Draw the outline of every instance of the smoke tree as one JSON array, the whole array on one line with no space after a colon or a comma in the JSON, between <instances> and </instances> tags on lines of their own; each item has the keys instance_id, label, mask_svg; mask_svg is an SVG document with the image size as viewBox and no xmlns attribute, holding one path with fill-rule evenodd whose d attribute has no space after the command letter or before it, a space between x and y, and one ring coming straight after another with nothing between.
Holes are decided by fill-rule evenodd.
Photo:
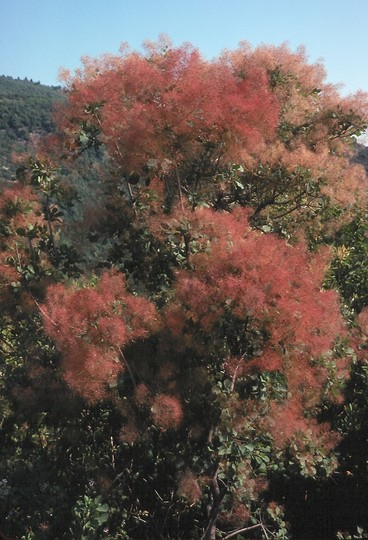
<instances>
[{"instance_id":1,"label":"smoke tree","mask_svg":"<svg viewBox=\"0 0 368 540\"><path fill-rule=\"evenodd\" d=\"M324 83L325 74L322 65L308 65L303 49L293 54L285 47L261 47L253 51L245 43L236 51L225 52L218 60L205 62L196 50L188 46L175 49L164 40L156 44L146 43L146 55L124 51L121 56L105 56L100 59L84 59L85 67L73 76L63 73L70 91L68 103L60 112L61 125L65 130L69 148L75 153L90 145L104 143L113 162L113 170L118 180L125 179L129 185L146 182L158 176L164 183L169 204L177 191L180 197L185 192L194 203L202 197L219 209L228 209L233 204L252 206L255 221L282 229L286 219L289 228L305 221L319 231L321 212L339 213L365 198L365 174L360 166L353 166L348 159L348 141L364 129L367 112L366 96L362 93L342 99L334 86Z\"/></svg>"},{"instance_id":2,"label":"smoke tree","mask_svg":"<svg viewBox=\"0 0 368 540\"><path fill-rule=\"evenodd\" d=\"M336 469L338 433L320 416L325 403L339 404L354 354L346 345L350 330L342 318L337 291L322 288L331 250L321 245L339 223L365 204L367 181L364 169L349 160L351 141L367 124L368 100L363 94L342 98L334 87L325 83L322 65L309 65L302 49L293 54L286 46L250 48L246 43L210 62L190 45L175 48L166 38L155 44L147 43L143 54L123 48L120 55L84 60L84 67L73 74L63 72L68 97L55 113L61 133L57 143L43 142L53 164L39 173L40 160L24 171L23 182L29 185L1 193L0 211L7 236L1 247L1 277L3 288L43 336L45 355L53 359L51 371L77 412L82 445L69 459L77 484L72 515L81 516L81 506L98 508L103 496L109 507L100 506L106 529L96 528L96 538L177 538L288 537L281 501L274 498L270 483L280 474L303 478L327 478ZM99 180L105 192L77 225L85 242L106 248L75 268L73 251L62 243L63 222L55 202L61 191L46 192L46 179L55 179L55 165L72 164L99 146L109 167ZM21 190L35 210L30 231L38 227L39 252L35 279L25 280L18 261L32 257L35 242L12 217L28 215L10 210ZM70 416L54 447L61 453L69 437ZM43 538L55 531L51 515ZM28 239L18 248L17 235Z\"/></svg>"}]
</instances>

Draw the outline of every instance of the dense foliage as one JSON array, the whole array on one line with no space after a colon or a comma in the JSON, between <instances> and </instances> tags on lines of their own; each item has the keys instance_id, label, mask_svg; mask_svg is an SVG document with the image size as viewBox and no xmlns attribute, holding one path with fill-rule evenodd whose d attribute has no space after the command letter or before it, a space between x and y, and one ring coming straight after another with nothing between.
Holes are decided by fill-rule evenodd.
<instances>
[{"instance_id":1,"label":"dense foliage","mask_svg":"<svg viewBox=\"0 0 368 540\"><path fill-rule=\"evenodd\" d=\"M84 67L72 75L64 71L67 99L59 104L54 116L61 134L39 141L36 154L18 168L17 182L0 193L1 400L0 533L25 539L127 539L334 538L362 537L368 524L362 504L368 483L364 446L357 443L356 434L366 434L367 343L366 220L367 174L353 158L354 139L368 124L368 97L362 93L343 99L334 87L325 83L322 65L308 65L304 52L265 46L252 50L246 43L210 62L189 45L175 48L164 38L156 44L147 43L144 54L123 49L121 55L84 60Z\"/></svg>"},{"instance_id":2,"label":"dense foliage","mask_svg":"<svg viewBox=\"0 0 368 540\"><path fill-rule=\"evenodd\" d=\"M26 144L32 137L38 134L51 133L55 131L55 126L52 120L52 109L56 101L60 99L62 95L60 87L49 87L33 81L16 79L2 75L0 79L0 152L1 159L0 166L0 181L7 180L15 173L15 166L12 160L12 154L16 151L25 151Z\"/></svg>"}]
</instances>

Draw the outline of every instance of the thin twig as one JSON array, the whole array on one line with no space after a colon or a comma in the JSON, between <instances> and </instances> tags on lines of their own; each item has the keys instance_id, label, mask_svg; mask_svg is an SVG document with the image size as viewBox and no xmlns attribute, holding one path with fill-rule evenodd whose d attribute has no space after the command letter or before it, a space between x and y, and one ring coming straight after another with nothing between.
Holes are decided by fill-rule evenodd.
<instances>
[{"instance_id":1,"label":"thin twig","mask_svg":"<svg viewBox=\"0 0 368 540\"><path fill-rule=\"evenodd\" d=\"M121 348L119 346L118 348L119 352L127 368L128 372L133 384L134 388L136 388L136 383L134 375L124 354Z\"/></svg>"},{"instance_id":2,"label":"thin twig","mask_svg":"<svg viewBox=\"0 0 368 540\"><path fill-rule=\"evenodd\" d=\"M50 206L50 199L48 195L46 196L45 209L45 213L49 231L49 237L51 245L51 249L54 250L55 245L54 241L54 237L51 223Z\"/></svg>"},{"instance_id":3,"label":"thin twig","mask_svg":"<svg viewBox=\"0 0 368 540\"><path fill-rule=\"evenodd\" d=\"M237 377L237 375L241 362L241 360L240 360L235 369L233 374L231 378L231 381L230 392L233 392L234 390L235 385ZM242 358L242 360L244 356L243 354Z\"/></svg>"},{"instance_id":4,"label":"thin twig","mask_svg":"<svg viewBox=\"0 0 368 540\"><path fill-rule=\"evenodd\" d=\"M178 169L179 168L175 167L177 182L178 185L179 199L182 212L184 210L183 203L182 199L183 199L182 193L182 189L181 182L179 174Z\"/></svg>"},{"instance_id":5,"label":"thin twig","mask_svg":"<svg viewBox=\"0 0 368 540\"><path fill-rule=\"evenodd\" d=\"M137 214L136 208L134 208L134 200L133 193L131 187L131 186L128 181L128 179L126 179L126 183L128 192L129 194L130 202L133 207L136 216ZM123 157L118 144L119 143L115 142L115 147L116 151L121 159L123 159Z\"/></svg>"},{"instance_id":6,"label":"thin twig","mask_svg":"<svg viewBox=\"0 0 368 540\"><path fill-rule=\"evenodd\" d=\"M40 304L38 302L34 297L32 294L32 296L33 300L41 313L49 320L50 320L53 325L57 327L58 325L42 308Z\"/></svg>"},{"instance_id":7,"label":"thin twig","mask_svg":"<svg viewBox=\"0 0 368 540\"><path fill-rule=\"evenodd\" d=\"M239 529L236 530L232 532L225 536L222 540L229 540L229 539L234 537L241 533L246 532L260 528L264 529L264 527L262 523L258 523L258 524L251 526Z\"/></svg>"},{"instance_id":8,"label":"thin twig","mask_svg":"<svg viewBox=\"0 0 368 540\"><path fill-rule=\"evenodd\" d=\"M7 340L8 339L4 337L3 334L0 334L0 340L14 352L17 352L16 348L15 348L11 342Z\"/></svg>"}]
</instances>

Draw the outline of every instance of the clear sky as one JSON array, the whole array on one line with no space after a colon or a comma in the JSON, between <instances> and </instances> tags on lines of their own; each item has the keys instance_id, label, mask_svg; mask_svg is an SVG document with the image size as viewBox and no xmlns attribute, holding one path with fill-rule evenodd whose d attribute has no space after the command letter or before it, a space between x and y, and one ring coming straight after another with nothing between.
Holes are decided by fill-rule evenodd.
<instances>
[{"instance_id":1,"label":"clear sky","mask_svg":"<svg viewBox=\"0 0 368 540\"><path fill-rule=\"evenodd\" d=\"M322 59L326 68L329 82L345 84L344 92L354 92L359 89L368 91L368 0L0 0L0 74L29 79L51 85L58 84L57 76L59 68L64 67L73 70L80 65L81 55L97 56L106 52L117 53L122 42L128 42L133 49L139 49L146 38L155 41L160 33L167 33L176 46L188 41L198 48L206 58L214 58L225 48L234 49L242 39L255 46L261 43L278 45L286 41L293 51L300 45L305 45L310 62Z\"/></svg>"}]
</instances>

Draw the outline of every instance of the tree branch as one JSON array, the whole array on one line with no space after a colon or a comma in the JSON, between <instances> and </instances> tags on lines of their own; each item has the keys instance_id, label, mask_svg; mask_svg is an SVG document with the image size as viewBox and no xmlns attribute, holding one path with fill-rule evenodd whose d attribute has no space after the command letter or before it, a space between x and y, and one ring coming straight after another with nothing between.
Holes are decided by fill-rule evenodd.
<instances>
[{"instance_id":1,"label":"tree branch","mask_svg":"<svg viewBox=\"0 0 368 540\"><path fill-rule=\"evenodd\" d=\"M124 363L125 364L132 382L134 387L135 389L136 387L136 381L133 373L125 356L121 348L119 346L118 348L119 352Z\"/></svg>"},{"instance_id":2,"label":"tree branch","mask_svg":"<svg viewBox=\"0 0 368 540\"><path fill-rule=\"evenodd\" d=\"M208 522L205 530L201 540L215 540L216 536L216 521L217 521L222 501L225 495L225 491L222 494L219 486L218 471L218 466L212 478L210 490L211 490L211 499L207 506L208 518Z\"/></svg>"},{"instance_id":3,"label":"tree branch","mask_svg":"<svg viewBox=\"0 0 368 540\"><path fill-rule=\"evenodd\" d=\"M233 531L225 536L222 540L229 540L229 539L234 537L241 533L246 532L257 529L258 528L263 528L263 524L261 523L259 523L252 526L241 528L234 531Z\"/></svg>"}]
</instances>

